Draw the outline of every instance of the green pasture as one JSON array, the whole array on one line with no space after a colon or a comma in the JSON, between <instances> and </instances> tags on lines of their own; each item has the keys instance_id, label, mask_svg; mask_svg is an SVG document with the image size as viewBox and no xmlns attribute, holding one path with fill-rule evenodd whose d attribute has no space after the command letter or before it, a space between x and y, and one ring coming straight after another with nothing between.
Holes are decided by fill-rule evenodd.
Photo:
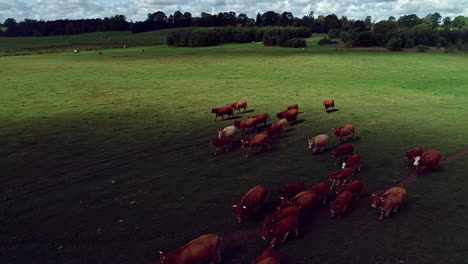
<instances>
[{"instance_id":1,"label":"green pasture","mask_svg":"<svg viewBox=\"0 0 468 264\"><path fill-rule=\"evenodd\" d=\"M307 139L321 133L331 134L332 128L348 123L356 124L358 140L350 141L365 160L360 177L369 193L411 175L414 169L405 167L402 153L418 145L426 149L437 148L446 157L467 146L468 130L468 54L390 52L337 51L335 47L317 47L318 38L308 39L309 50L268 47L257 44L224 45L204 48L174 48L163 45L145 47L144 53L137 47L103 50L100 57L92 51L58 53L0 58L0 263L154 263L158 258L158 250L171 252L200 235L215 232L225 236L222 254L223 263L248 263L269 245L257 236L264 215L269 212L279 198L272 192L278 184L305 181L308 186L327 180L330 172L337 170L328 150L322 154L311 154L307 148ZM408 197L400 212L391 218L377 221L378 212L370 206L369 196L364 198L340 221L328 217L327 210L319 207L316 212L302 221L299 240L291 239L277 249L284 263L296 264L329 263L465 263L468 256L468 204L466 199L468 159L467 154L406 186ZM274 123L276 114L290 104L299 104L299 121L273 142L272 150L255 154L245 160L238 143L231 153L214 156L209 141L216 138L216 131L232 124L232 120L215 120L209 109L248 99L248 112L234 115L239 119L263 113L270 114ZM241 224L236 224L232 207L248 189L257 184L265 184L271 191L263 215ZM326 114L321 107L322 100L333 98L338 111ZM332 136L330 150L337 140Z\"/></svg>"}]
</instances>

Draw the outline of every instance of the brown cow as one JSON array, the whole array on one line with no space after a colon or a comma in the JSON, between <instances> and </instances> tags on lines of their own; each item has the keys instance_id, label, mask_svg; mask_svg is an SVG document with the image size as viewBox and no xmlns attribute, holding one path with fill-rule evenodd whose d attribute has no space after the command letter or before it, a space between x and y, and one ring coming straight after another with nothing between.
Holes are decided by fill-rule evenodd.
<instances>
[{"instance_id":1,"label":"brown cow","mask_svg":"<svg viewBox=\"0 0 468 264\"><path fill-rule=\"evenodd\" d=\"M353 139L355 139L355 126L352 124L347 124L337 128L333 128L333 135L335 135L336 136L338 140L336 144L338 144L342 139L344 137L352 134L353 135Z\"/></svg>"},{"instance_id":2,"label":"brown cow","mask_svg":"<svg viewBox=\"0 0 468 264\"><path fill-rule=\"evenodd\" d=\"M317 197L317 200L323 199L323 204L327 204L326 203L328 195L328 184L324 182L322 182L311 188L310 191L316 192L315 193Z\"/></svg>"},{"instance_id":3,"label":"brown cow","mask_svg":"<svg viewBox=\"0 0 468 264\"><path fill-rule=\"evenodd\" d=\"M348 179L350 180L354 175L354 169L352 168L346 168L329 174L329 178L332 183L330 190L332 190L335 185L338 187L343 184L345 184Z\"/></svg>"},{"instance_id":4,"label":"brown cow","mask_svg":"<svg viewBox=\"0 0 468 264\"><path fill-rule=\"evenodd\" d=\"M281 135L282 129L283 131L283 126L274 125L269 128L261 132L261 134L266 134L267 136L271 138L275 134Z\"/></svg>"},{"instance_id":5,"label":"brown cow","mask_svg":"<svg viewBox=\"0 0 468 264\"><path fill-rule=\"evenodd\" d=\"M262 123L263 122L264 122L264 126L267 126L267 122L269 118L269 115L265 113L266 114L261 114L253 117L251 117L256 119L258 124Z\"/></svg>"},{"instance_id":6,"label":"brown cow","mask_svg":"<svg viewBox=\"0 0 468 264\"><path fill-rule=\"evenodd\" d=\"M281 119L274 124L277 126L281 126L285 127L289 124L288 123L287 119L283 119L285 118Z\"/></svg>"},{"instance_id":7,"label":"brown cow","mask_svg":"<svg viewBox=\"0 0 468 264\"><path fill-rule=\"evenodd\" d=\"M348 155L346 154L351 154L353 151L353 146L351 145L345 145L333 151L332 152L332 157L334 157L336 159L335 164L336 165L340 163L341 163L343 156Z\"/></svg>"},{"instance_id":8,"label":"brown cow","mask_svg":"<svg viewBox=\"0 0 468 264\"><path fill-rule=\"evenodd\" d=\"M210 264L211 263L220 263L221 259L219 242L222 238L215 234L210 234L206 235L203 235L198 238L193 240L175 252L166 254L167 253L160 252L160 264L201 264L211 260Z\"/></svg>"},{"instance_id":9,"label":"brown cow","mask_svg":"<svg viewBox=\"0 0 468 264\"><path fill-rule=\"evenodd\" d=\"M306 189L305 187L305 183L303 182L299 182L297 183L291 184L286 186L284 185L279 185L276 191L279 193L281 198L289 199L293 196L302 191Z\"/></svg>"},{"instance_id":10,"label":"brown cow","mask_svg":"<svg viewBox=\"0 0 468 264\"><path fill-rule=\"evenodd\" d=\"M300 208L296 206L288 206L286 207L281 209L272 215L268 216L265 218L263 227L266 228L271 225L287 217L288 216L299 216L300 214Z\"/></svg>"},{"instance_id":11,"label":"brown cow","mask_svg":"<svg viewBox=\"0 0 468 264\"><path fill-rule=\"evenodd\" d=\"M289 122L297 120L298 112L298 110L296 109L291 109L293 110L288 110L288 111L284 113L284 118L288 120L288 122Z\"/></svg>"},{"instance_id":12,"label":"brown cow","mask_svg":"<svg viewBox=\"0 0 468 264\"><path fill-rule=\"evenodd\" d=\"M250 264L262 264L260 263L267 264L279 264L279 258L277 254L273 248L269 248L264 251L263 251L261 255L251 262ZM266 262L264 261L268 259L270 262ZM276 260L278 262L272 262L272 261Z\"/></svg>"},{"instance_id":13,"label":"brown cow","mask_svg":"<svg viewBox=\"0 0 468 264\"><path fill-rule=\"evenodd\" d=\"M351 168L356 169L356 166L359 172L361 168L361 156L358 154L354 154L348 158L347 161L342 163L342 168Z\"/></svg>"},{"instance_id":14,"label":"brown cow","mask_svg":"<svg viewBox=\"0 0 468 264\"><path fill-rule=\"evenodd\" d=\"M239 224L243 219L249 218L252 215L254 210L259 208L262 204L265 199L268 192L267 188L263 185L256 185L249 190L240 200L239 204L233 206L236 210L236 216Z\"/></svg>"},{"instance_id":15,"label":"brown cow","mask_svg":"<svg viewBox=\"0 0 468 264\"><path fill-rule=\"evenodd\" d=\"M315 154L316 150L320 149L320 152L324 150L327 146L328 140L329 140L329 136L326 134L321 134L316 136L311 139L308 139L308 148L312 150Z\"/></svg>"},{"instance_id":16,"label":"brown cow","mask_svg":"<svg viewBox=\"0 0 468 264\"><path fill-rule=\"evenodd\" d=\"M232 106L234 110L238 110L239 114L240 112L240 108L244 108L244 113L246 110L247 106L247 102L246 100L242 100L237 102L236 102L231 105Z\"/></svg>"},{"instance_id":17,"label":"brown cow","mask_svg":"<svg viewBox=\"0 0 468 264\"><path fill-rule=\"evenodd\" d=\"M241 148L248 147L249 147L249 149L246 154L246 158L248 157L249 153L253 151L255 147L260 147L263 149L265 146L267 149L271 149L270 146L270 140L267 134L258 134L255 136L247 140L241 140Z\"/></svg>"},{"instance_id":18,"label":"brown cow","mask_svg":"<svg viewBox=\"0 0 468 264\"><path fill-rule=\"evenodd\" d=\"M224 146L227 146L227 151L229 152L232 148L233 137L231 136L222 136L220 139L212 140L210 142L216 149L214 153L214 155L215 155L219 154L222 150Z\"/></svg>"},{"instance_id":19,"label":"brown cow","mask_svg":"<svg viewBox=\"0 0 468 264\"><path fill-rule=\"evenodd\" d=\"M253 128L253 131L256 132L257 130L257 119L255 118L248 118L246 119L238 121L236 119L233 123L233 125L237 127L241 130L241 134L244 134L245 130L245 128Z\"/></svg>"},{"instance_id":20,"label":"brown cow","mask_svg":"<svg viewBox=\"0 0 468 264\"><path fill-rule=\"evenodd\" d=\"M333 110L334 106L334 101L333 99L329 99L324 101L323 102L322 104L324 108L325 113L326 111L327 113L328 108L330 108L330 106Z\"/></svg>"},{"instance_id":21,"label":"brown cow","mask_svg":"<svg viewBox=\"0 0 468 264\"><path fill-rule=\"evenodd\" d=\"M288 105L287 110L297 109L298 110L299 109L298 104L294 104L294 105L289 106Z\"/></svg>"},{"instance_id":22,"label":"brown cow","mask_svg":"<svg viewBox=\"0 0 468 264\"><path fill-rule=\"evenodd\" d=\"M336 188L336 193L337 195L345 191L349 191L350 192L354 195L356 195L356 200L358 200L360 196L363 189L363 182L360 180L358 179L344 185L342 185Z\"/></svg>"},{"instance_id":23,"label":"brown cow","mask_svg":"<svg viewBox=\"0 0 468 264\"><path fill-rule=\"evenodd\" d=\"M398 208L403 202L406 195L406 190L402 187L393 187L388 190L382 195L376 194L378 195L372 194L373 198L373 202L371 206L380 210L380 215L378 220L382 220L383 216L389 217L392 210L395 214Z\"/></svg>"},{"instance_id":24,"label":"brown cow","mask_svg":"<svg viewBox=\"0 0 468 264\"><path fill-rule=\"evenodd\" d=\"M277 244L279 240L283 244L290 232L294 231L297 239L299 232L298 234L298 229L299 223L297 217L293 216L289 216L272 226L265 233L267 234L262 237L262 238L266 239L266 237L271 237L272 239L270 243L270 248L274 248Z\"/></svg>"},{"instance_id":25,"label":"brown cow","mask_svg":"<svg viewBox=\"0 0 468 264\"><path fill-rule=\"evenodd\" d=\"M220 116L221 116L224 121L224 115L228 115L228 117L229 119L229 116L233 116L234 110L232 106L224 106L226 107L216 108L211 108L211 113L216 113L215 121L219 115Z\"/></svg>"},{"instance_id":26,"label":"brown cow","mask_svg":"<svg viewBox=\"0 0 468 264\"><path fill-rule=\"evenodd\" d=\"M416 167L416 172L417 174L421 174L428 170L437 168L439 164L441 157L441 152L437 150L431 149L431 150L424 152L421 156L415 157L415 161L414 164Z\"/></svg>"},{"instance_id":27,"label":"brown cow","mask_svg":"<svg viewBox=\"0 0 468 264\"><path fill-rule=\"evenodd\" d=\"M278 115L276 115L278 119L282 119L286 117L283 116L290 110L285 110L283 111L276 114Z\"/></svg>"},{"instance_id":28,"label":"brown cow","mask_svg":"<svg viewBox=\"0 0 468 264\"><path fill-rule=\"evenodd\" d=\"M102 55L102 52L98 51L100 52L96 52L97 55Z\"/></svg>"},{"instance_id":29,"label":"brown cow","mask_svg":"<svg viewBox=\"0 0 468 264\"><path fill-rule=\"evenodd\" d=\"M331 203L330 211L332 219L336 215L338 215L338 219L341 219L343 213L344 214L345 213L351 202L352 198L352 193L348 191L345 191L339 195L336 200Z\"/></svg>"},{"instance_id":30,"label":"brown cow","mask_svg":"<svg viewBox=\"0 0 468 264\"><path fill-rule=\"evenodd\" d=\"M305 210L310 208L314 205L317 200L317 196L316 192L308 190L306 190L299 193L290 200L285 199L281 201L279 206L278 209L281 209L286 207L292 205L299 207L301 210Z\"/></svg>"},{"instance_id":31,"label":"brown cow","mask_svg":"<svg viewBox=\"0 0 468 264\"><path fill-rule=\"evenodd\" d=\"M415 162L415 158L422 155L424 151L423 151L422 147L419 147L419 146L415 148L407 152L406 151L404 156L408 166L413 164Z\"/></svg>"}]
</instances>

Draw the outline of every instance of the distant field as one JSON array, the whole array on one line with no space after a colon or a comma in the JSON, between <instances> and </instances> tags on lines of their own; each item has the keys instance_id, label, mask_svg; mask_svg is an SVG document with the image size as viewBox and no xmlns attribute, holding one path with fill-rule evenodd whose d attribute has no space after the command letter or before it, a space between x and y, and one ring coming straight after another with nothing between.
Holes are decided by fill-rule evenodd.
<instances>
[{"instance_id":1,"label":"distant field","mask_svg":"<svg viewBox=\"0 0 468 264\"><path fill-rule=\"evenodd\" d=\"M137 48L103 50L102 56L97 56L94 51L72 52L0 58L0 180L0 263L154 263L158 258L158 250L171 252L202 234L216 232L225 236L222 254L223 263L247 263L268 246L257 236L261 218L236 225L232 206L253 185L264 184L271 190L281 183L305 181L308 186L327 180L328 174L336 169L329 152L313 155L307 150L307 139L321 133L331 134L331 128L348 123L356 124L358 140L351 142L364 161L361 177L368 192L387 186L409 175L414 170L405 167L402 154L415 146L440 149L444 158L467 146L468 130L468 54L344 51L317 46L318 38L311 38L308 53L297 49L264 47L260 44L223 45L205 48L174 48L163 45L145 47L144 54ZM326 209L319 208L301 223L299 240L291 239L277 250L285 264L416 263L465 263L468 256L468 217L467 188L468 154L407 185L408 197L400 212L391 218L377 221L378 212L370 206L370 197L364 197L341 221L329 219ZM255 154L245 160L238 145L229 153L213 156L214 149L208 142L216 137L216 131L232 124L233 120L215 121L209 110L242 99L248 100L249 112L235 115L236 120L266 112L276 121L275 114L289 105L297 103L300 108L299 122L274 141L271 151ZM338 111L327 114L321 109L321 101L334 98ZM279 200L272 192L267 200L270 208Z\"/></svg>"}]
</instances>

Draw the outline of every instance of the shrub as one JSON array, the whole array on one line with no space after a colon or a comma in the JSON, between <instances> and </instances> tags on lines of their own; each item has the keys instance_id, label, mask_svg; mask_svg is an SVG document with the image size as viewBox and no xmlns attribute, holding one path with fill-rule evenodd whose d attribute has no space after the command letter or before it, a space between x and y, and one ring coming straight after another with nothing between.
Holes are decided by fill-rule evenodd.
<instances>
[{"instance_id":1,"label":"shrub","mask_svg":"<svg viewBox=\"0 0 468 264\"><path fill-rule=\"evenodd\" d=\"M388 49L394 51L399 51L403 48L403 44L401 39L397 37L393 37L395 38L390 39L387 44L386 47Z\"/></svg>"},{"instance_id":2,"label":"shrub","mask_svg":"<svg viewBox=\"0 0 468 264\"><path fill-rule=\"evenodd\" d=\"M286 40L285 47L299 48L300 47L307 47L306 42L307 41L303 38L294 38L287 41Z\"/></svg>"},{"instance_id":3,"label":"shrub","mask_svg":"<svg viewBox=\"0 0 468 264\"><path fill-rule=\"evenodd\" d=\"M335 29L331 29L328 33L328 37L331 39L333 39L338 38L340 34L339 30Z\"/></svg>"},{"instance_id":4,"label":"shrub","mask_svg":"<svg viewBox=\"0 0 468 264\"><path fill-rule=\"evenodd\" d=\"M453 53L454 51L453 45L449 43L446 47L445 50L446 53Z\"/></svg>"},{"instance_id":5,"label":"shrub","mask_svg":"<svg viewBox=\"0 0 468 264\"><path fill-rule=\"evenodd\" d=\"M374 34L370 31L365 31L358 33L356 37L352 42L352 46L356 46L367 47L375 46L377 43L375 39Z\"/></svg>"},{"instance_id":6,"label":"shrub","mask_svg":"<svg viewBox=\"0 0 468 264\"><path fill-rule=\"evenodd\" d=\"M417 51L420 52L426 52L429 48L428 46L424 45L417 45L416 48Z\"/></svg>"},{"instance_id":7,"label":"shrub","mask_svg":"<svg viewBox=\"0 0 468 264\"><path fill-rule=\"evenodd\" d=\"M408 38L405 44L405 48L413 48L415 45L414 40L410 38Z\"/></svg>"},{"instance_id":8,"label":"shrub","mask_svg":"<svg viewBox=\"0 0 468 264\"><path fill-rule=\"evenodd\" d=\"M335 44L339 43L337 42L327 38L322 38L324 39L320 39L318 43L320 45Z\"/></svg>"},{"instance_id":9,"label":"shrub","mask_svg":"<svg viewBox=\"0 0 468 264\"><path fill-rule=\"evenodd\" d=\"M277 37L275 36L270 36L264 35L262 41L264 46L276 46L277 44Z\"/></svg>"}]
</instances>

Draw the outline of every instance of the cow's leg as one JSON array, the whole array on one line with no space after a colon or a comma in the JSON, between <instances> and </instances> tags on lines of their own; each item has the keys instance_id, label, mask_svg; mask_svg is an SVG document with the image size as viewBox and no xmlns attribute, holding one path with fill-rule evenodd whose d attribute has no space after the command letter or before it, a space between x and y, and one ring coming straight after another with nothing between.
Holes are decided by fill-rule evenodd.
<instances>
[{"instance_id":1,"label":"cow's leg","mask_svg":"<svg viewBox=\"0 0 468 264\"><path fill-rule=\"evenodd\" d=\"M361 170L361 163L359 163L358 168L359 173Z\"/></svg>"},{"instance_id":2,"label":"cow's leg","mask_svg":"<svg viewBox=\"0 0 468 264\"><path fill-rule=\"evenodd\" d=\"M323 200L323 205L325 205L327 201L327 194L325 194L325 196Z\"/></svg>"},{"instance_id":3,"label":"cow's leg","mask_svg":"<svg viewBox=\"0 0 468 264\"><path fill-rule=\"evenodd\" d=\"M359 192L356 198L356 200L359 200L361 193L362 192Z\"/></svg>"},{"instance_id":4,"label":"cow's leg","mask_svg":"<svg viewBox=\"0 0 468 264\"><path fill-rule=\"evenodd\" d=\"M287 231L283 238L281 242L282 243L284 243L287 238L289 234L289 230L288 233Z\"/></svg>"},{"instance_id":5,"label":"cow's leg","mask_svg":"<svg viewBox=\"0 0 468 264\"><path fill-rule=\"evenodd\" d=\"M332 184L330 188L330 190L332 190L335 184L335 180L332 180Z\"/></svg>"},{"instance_id":6,"label":"cow's leg","mask_svg":"<svg viewBox=\"0 0 468 264\"><path fill-rule=\"evenodd\" d=\"M274 248L276 244L276 240L278 239L275 238L274 237L270 243L270 248Z\"/></svg>"},{"instance_id":7,"label":"cow's leg","mask_svg":"<svg viewBox=\"0 0 468 264\"><path fill-rule=\"evenodd\" d=\"M396 205L394 209L394 213L396 213L399 207L399 205Z\"/></svg>"},{"instance_id":8,"label":"cow's leg","mask_svg":"<svg viewBox=\"0 0 468 264\"><path fill-rule=\"evenodd\" d=\"M298 228L297 226L295 229L296 238L298 238L299 235Z\"/></svg>"},{"instance_id":9,"label":"cow's leg","mask_svg":"<svg viewBox=\"0 0 468 264\"><path fill-rule=\"evenodd\" d=\"M382 220L384 213L384 212L382 209L380 212L380 218L379 216L378 220Z\"/></svg>"}]
</instances>

